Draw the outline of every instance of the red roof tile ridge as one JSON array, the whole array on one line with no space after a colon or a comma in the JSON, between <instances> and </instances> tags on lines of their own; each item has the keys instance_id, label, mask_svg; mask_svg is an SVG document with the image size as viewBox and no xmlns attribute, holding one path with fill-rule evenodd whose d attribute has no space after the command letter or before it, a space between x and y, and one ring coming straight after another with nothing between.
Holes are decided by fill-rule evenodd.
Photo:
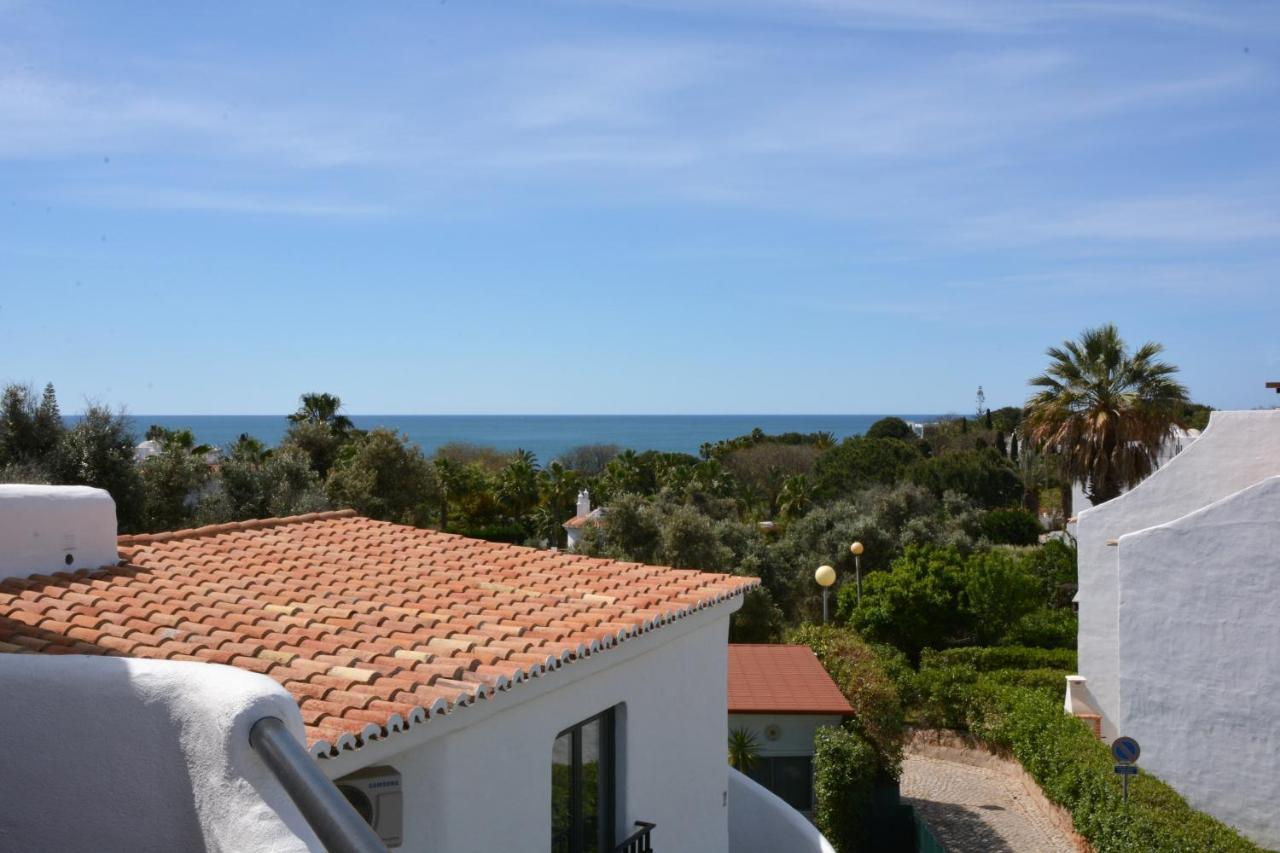
<instances>
[{"instance_id":1,"label":"red roof tile ridge","mask_svg":"<svg viewBox=\"0 0 1280 853\"><path fill-rule=\"evenodd\" d=\"M202 537L225 533L347 517L355 517L358 513L353 509L309 513L299 515L246 520L179 530L145 534L131 534L119 536L117 543L119 547Z\"/></svg>"}]
</instances>

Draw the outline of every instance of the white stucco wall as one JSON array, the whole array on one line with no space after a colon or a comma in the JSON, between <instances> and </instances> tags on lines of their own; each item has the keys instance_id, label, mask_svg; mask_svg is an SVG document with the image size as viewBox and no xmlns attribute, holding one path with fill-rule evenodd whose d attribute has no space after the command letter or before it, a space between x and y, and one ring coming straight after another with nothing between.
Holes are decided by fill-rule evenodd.
<instances>
[{"instance_id":1,"label":"white stucco wall","mask_svg":"<svg viewBox=\"0 0 1280 853\"><path fill-rule=\"evenodd\" d=\"M1134 531L1169 522L1280 472L1280 410L1236 412L1214 412L1203 435L1131 491L1101 505L1085 510L1078 515L1079 635L1078 641L1080 674L1086 677L1089 702L1103 717L1103 736L1109 740L1117 736L1116 722L1119 711L1119 646L1117 549L1105 543Z\"/></svg>"},{"instance_id":2,"label":"white stucco wall","mask_svg":"<svg viewBox=\"0 0 1280 853\"><path fill-rule=\"evenodd\" d=\"M762 756L805 756L814 754L814 734L820 726L839 726L842 718L837 715L780 714L730 714L728 720L728 730L744 727L755 735L758 745L757 753ZM779 727L777 740L769 740L765 734L767 727L772 724Z\"/></svg>"},{"instance_id":3,"label":"white stucco wall","mask_svg":"<svg viewBox=\"0 0 1280 853\"><path fill-rule=\"evenodd\" d=\"M728 774L729 820L729 853L834 853L833 849L817 828L780 798L742 773L730 768Z\"/></svg>"},{"instance_id":4,"label":"white stucco wall","mask_svg":"<svg viewBox=\"0 0 1280 853\"><path fill-rule=\"evenodd\" d=\"M150 851L301 851L322 849L287 796L248 744L251 725L267 714L283 719L301 741L304 731L296 703L282 687L263 676L220 665L90 656L0 655L0 728L5 734L4 758L0 763L0 850L111 853L146 853Z\"/></svg>"},{"instance_id":5,"label":"white stucco wall","mask_svg":"<svg viewBox=\"0 0 1280 853\"><path fill-rule=\"evenodd\" d=\"M5 485L0 485L0 578L21 577L113 565L118 561L116 541L117 527L114 501L106 491L85 486Z\"/></svg>"},{"instance_id":6,"label":"white stucco wall","mask_svg":"<svg viewBox=\"0 0 1280 853\"><path fill-rule=\"evenodd\" d=\"M1175 787L1194 806L1232 824L1268 848L1280 848L1280 643L1280 477L1273 477L1176 521L1123 536L1118 547L1119 570L1120 686L1119 727L1123 734L1137 738L1143 749L1140 764Z\"/></svg>"},{"instance_id":7,"label":"white stucco wall","mask_svg":"<svg viewBox=\"0 0 1280 853\"><path fill-rule=\"evenodd\" d=\"M387 763L403 773L405 851L465 853L486 851L540 849L550 840L552 744L559 732L613 706L618 708L617 838L630 834L636 820L655 822L654 847L670 853L723 853L728 850L726 732L727 621L742 599L700 611L512 688L478 704L455 711L409 731L320 763L332 779L364 766Z\"/></svg>"}]
</instances>

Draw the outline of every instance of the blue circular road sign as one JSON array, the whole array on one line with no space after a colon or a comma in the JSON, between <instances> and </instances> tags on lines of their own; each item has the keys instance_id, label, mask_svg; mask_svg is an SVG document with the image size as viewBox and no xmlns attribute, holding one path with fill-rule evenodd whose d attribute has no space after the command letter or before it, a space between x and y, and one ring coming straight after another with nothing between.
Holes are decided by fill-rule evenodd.
<instances>
[{"instance_id":1,"label":"blue circular road sign","mask_svg":"<svg viewBox=\"0 0 1280 853\"><path fill-rule=\"evenodd\" d=\"M1130 764L1136 762L1140 755L1141 750L1137 741L1129 737L1118 737L1111 745L1111 752L1116 761L1125 764Z\"/></svg>"}]
</instances>

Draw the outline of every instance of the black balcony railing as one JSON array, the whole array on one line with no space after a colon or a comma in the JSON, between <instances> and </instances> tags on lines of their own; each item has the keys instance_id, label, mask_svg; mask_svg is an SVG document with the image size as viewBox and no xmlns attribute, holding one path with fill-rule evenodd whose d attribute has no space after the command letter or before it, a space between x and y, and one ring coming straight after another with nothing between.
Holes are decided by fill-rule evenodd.
<instances>
[{"instance_id":1,"label":"black balcony railing","mask_svg":"<svg viewBox=\"0 0 1280 853\"><path fill-rule=\"evenodd\" d=\"M656 827L655 823L636 821L635 825L637 829L629 836L616 846L614 853L653 853L653 848L651 842L651 831Z\"/></svg>"}]
</instances>

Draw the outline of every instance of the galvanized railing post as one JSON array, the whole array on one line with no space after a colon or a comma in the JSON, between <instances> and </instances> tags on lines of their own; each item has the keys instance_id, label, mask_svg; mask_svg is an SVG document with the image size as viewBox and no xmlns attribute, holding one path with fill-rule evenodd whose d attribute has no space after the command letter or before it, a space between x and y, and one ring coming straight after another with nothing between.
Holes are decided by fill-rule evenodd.
<instances>
[{"instance_id":1,"label":"galvanized railing post","mask_svg":"<svg viewBox=\"0 0 1280 853\"><path fill-rule=\"evenodd\" d=\"M316 762L290 733L283 721L275 717L264 717L255 723L250 732L250 744L279 781L319 839L331 853L387 853L387 849L375 832L320 769Z\"/></svg>"}]
</instances>

